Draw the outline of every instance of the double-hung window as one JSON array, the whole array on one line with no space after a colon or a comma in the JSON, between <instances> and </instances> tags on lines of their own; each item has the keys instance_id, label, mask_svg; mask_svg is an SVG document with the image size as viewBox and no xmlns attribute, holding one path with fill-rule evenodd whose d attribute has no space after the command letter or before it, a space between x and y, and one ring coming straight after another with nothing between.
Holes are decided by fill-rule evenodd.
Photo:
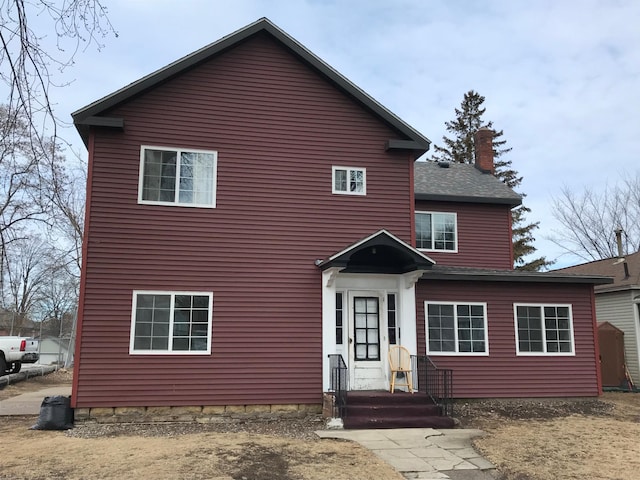
<instances>
[{"instance_id":1,"label":"double-hung window","mask_svg":"<svg viewBox=\"0 0 640 480\"><path fill-rule=\"evenodd\" d=\"M564 305L538 304L534 305L520 304L515 304L514 309L516 328L516 347L518 355L574 355L574 344L571 305Z\"/></svg>"},{"instance_id":2,"label":"double-hung window","mask_svg":"<svg viewBox=\"0 0 640 480\"><path fill-rule=\"evenodd\" d=\"M137 354L206 354L211 352L211 332L213 297L211 292L173 292L151 291L133 291L132 321L130 345L130 353Z\"/></svg>"},{"instance_id":3,"label":"double-hung window","mask_svg":"<svg viewBox=\"0 0 640 480\"><path fill-rule=\"evenodd\" d=\"M425 302L425 306L427 341L427 354L466 355L488 355L486 304L482 303Z\"/></svg>"},{"instance_id":4,"label":"double-hung window","mask_svg":"<svg viewBox=\"0 0 640 480\"><path fill-rule=\"evenodd\" d=\"M139 188L139 203L214 208L216 204L216 186L217 152L213 151L188 150L159 147L142 147Z\"/></svg>"},{"instance_id":5,"label":"double-hung window","mask_svg":"<svg viewBox=\"0 0 640 480\"><path fill-rule=\"evenodd\" d=\"M334 166L332 169L332 176L333 186L332 193L337 194L366 195L366 169L362 168L342 167L338 167Z\"/></svg>"},{"instance_id":6,"label":"double-hung window","mask_svg":"<svg viewBox=\"0 0 640 480\"><path fill-rule=\"evenodd\" d=\"M452 252L457 252L457 217L455 213L445 212L416 212L415 216L416 234L416 245L417 249Z\"/></svg>"}]
</instances>

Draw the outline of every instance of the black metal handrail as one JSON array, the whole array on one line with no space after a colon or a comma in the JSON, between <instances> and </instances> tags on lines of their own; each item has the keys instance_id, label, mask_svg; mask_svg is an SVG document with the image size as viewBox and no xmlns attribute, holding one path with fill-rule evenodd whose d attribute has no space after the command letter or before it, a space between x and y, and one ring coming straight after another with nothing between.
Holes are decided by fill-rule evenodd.
<instances>
[{"instance_id":1,"label":"black metal handrail","mask_svg":"<svg viewBox=\"0 0 640 480\"><path fill-rule=\"evenodd\" d=\"M438 368L431 360L428 356L414 356L412 358L412 367L414 375L414 387L419 391L426 392L434 403L440 407L443 415L449 416L453 416L453 402L452 383L453 371L449 369Z\"/></svg>"},{"instance_id":2,"label":"black metal handrail","mask_svg":"<svg viewBox=\"0 0 640 480\"><path fill-rule=\"evenodd\" d=\"M333 414L334 418L344 418L346 414L346 399L349 386L348 369L342 355L338 354L329 354L330 370L330 389L334 394Z\"/></svg>"}]
</instances>

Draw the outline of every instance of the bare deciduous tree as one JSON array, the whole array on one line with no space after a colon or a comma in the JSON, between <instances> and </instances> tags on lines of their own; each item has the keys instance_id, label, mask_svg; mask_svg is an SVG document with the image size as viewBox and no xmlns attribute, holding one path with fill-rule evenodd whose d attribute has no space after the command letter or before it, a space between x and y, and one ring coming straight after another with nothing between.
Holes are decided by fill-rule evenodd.
<instances>
[{"instance_id":1,"label":"bare deciduous tree","mask_svg":"<svg viewBox=\"0 0 640 480\"><path fill-rule=\"evenodd\" d=\"M569 253L589 261L615 257L619 254L614 230L623 229L623 255L640 250L640 173L633 177L629 177L614 186L606 185L601 192L586 189L578 195L566 186L559 196L553 199L553 216L562 224L562 229L555 232L552 241Z\"/></svg>"},{"instance_id":2,"label":"bare deciduous tree","mask_svg":"<svg viewBox=\"0 0 640 480\"><path fill-rule=\"evenodd\" d=\"M42 163L47 163L46 154L39 149L32 148L29 139L29 128L26 120L20 115L12 115L6 106L0 104L0 233L13 229L25 221L32 220L44 212L46 202L42 202L42 192L40 185L47 180L40 178ZM44 173L48 175L50 168L46 168Z\"/></svg>"},{"instance_id":3,"label":"bare deciduous tree","mask_svg":"<svg viewBox=\"0 0 640 480\"><path fill-rule=\"evenodd\" d=\"M53 208L53 217L50 223L51 230L56 232L60 237L60 248L66 249L66 254L68 261L65 268L67 272L78 277L81 269L81 259L84 225L87 174L86 164L81 161L75 168L68 168L64 175L57 175L56 183L50 191Z\"/></svg>"},{"instance_id":4,"label":"bare deciduous tree","mask_svg":"<svg viewBox=\"0 0 640 480\"><path fill-rule=\"evenodd\" d=\"M21 239L12 243L5 253L5 272L6 278L3 295L6 310L14 311L15 315L13 326L14 334L19 333L25 321L31 317L41 299L43 289L50 274L50 261L52 257L50 248L40 240L26 239Z\"/></svg>"},{"instance_id":5,"label":"bare deciduous tree","mask_svg":"<svg viewBox=\"0 0 640 480\"><path fill-rule=\"evenodd\" d=\"M50 273L43 283L40 294L37 308L42 319L42 327L41 331L42 335L46 335L60 337L71 335L77 302L78 296L78 280L67 272L61 261L58 266L52 265Z\"/></svg>"}]
</instances>

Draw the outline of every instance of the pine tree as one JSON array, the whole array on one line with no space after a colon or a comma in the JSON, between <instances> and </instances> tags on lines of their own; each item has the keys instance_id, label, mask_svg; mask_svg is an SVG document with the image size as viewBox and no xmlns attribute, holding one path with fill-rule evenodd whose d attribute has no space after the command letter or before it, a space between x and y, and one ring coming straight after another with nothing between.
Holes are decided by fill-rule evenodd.
<instances>
[{"instance_id":1,"label":"pine tree","mask_svg":"<svg viewBox=\"0 0 640 480\"><path fill-rule=\"evenodd\" d=\"M502 139L503 131L494 130L492 121L485 122L482 118L486 109L482 107L485 97L472 90L465 94L460 108L455 109L456 118L452 121L445 122L446 130L452 134L453 138L443 137L443 146L434 145L434 153L431 158L432 161L446 161L473 164L475 157L474 135L477 130L483 127L489 128L495 131L493 142L495 169L495 176L515 191L522 181L522 177L513 169L511 160L499 159L505 154L511 151L511 147L506 147L506 140ZM538 271L553 264L544 257L537 258L528 262L525 257L535 252L533 231L539 227L539 222L526 224L525 215L531 211L528 207L521 205L512 210L512 236L514 263L515 269L531 271Z\"/></svg>"}]
</instances>

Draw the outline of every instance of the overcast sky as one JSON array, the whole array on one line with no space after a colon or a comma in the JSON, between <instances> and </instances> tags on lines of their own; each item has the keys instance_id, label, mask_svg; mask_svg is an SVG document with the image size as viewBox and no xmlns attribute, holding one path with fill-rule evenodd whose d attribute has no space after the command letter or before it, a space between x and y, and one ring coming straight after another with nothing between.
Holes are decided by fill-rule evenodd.
<instances>
[{"instance_id":1,"label":"overcast sky","mask_svg":"<svg viewBox=\"0 0 640 480\"><path fill-rule=\"evenodd\" d=\"M179 0L102 0L109 8L109 18L119 37L105 36L100 52L92 46L76 55L76 63L59 77L59 81L73 81L71 86L51 92L57 115L70 120L70 113L260 18L265 16L436 144L441 144L445 121L452 120L465 92L472 89L486 97L486 120L491 120L513 149L507 158L524 178L519 192L526 194L525 204L533 210L527 220L540 222L536 243L539 253L557 261L557 267L580 262L547 240L558 227L551 213L552 198L564 185L580 193L586 188L598 190L640 170L640 2L636 0L465 1L461 0L261 0ZM63 134L86 156L78 135L71 130ZM53 31L48 33L43 42L54 41Z\"/></svg>"}]
</instances>

